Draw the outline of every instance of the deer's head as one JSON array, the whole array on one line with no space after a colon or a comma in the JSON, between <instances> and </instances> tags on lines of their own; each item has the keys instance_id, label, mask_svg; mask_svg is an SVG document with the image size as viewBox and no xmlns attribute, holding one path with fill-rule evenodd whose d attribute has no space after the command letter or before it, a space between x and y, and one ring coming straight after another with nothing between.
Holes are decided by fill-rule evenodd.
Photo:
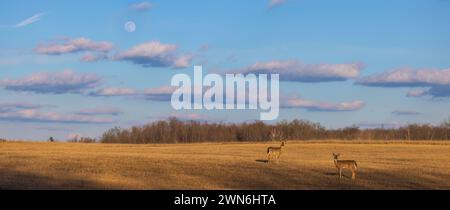
<instances>
[{"instance_id":1,"label":"deer's head","mask_svg":"<svg viewBox=\"0 0 450 210\"><path fill-rule=\"evenodd\" d=\"M336 161L340 155L339 153L333 153L333 157Z\"/></svg>"}]
</instances>

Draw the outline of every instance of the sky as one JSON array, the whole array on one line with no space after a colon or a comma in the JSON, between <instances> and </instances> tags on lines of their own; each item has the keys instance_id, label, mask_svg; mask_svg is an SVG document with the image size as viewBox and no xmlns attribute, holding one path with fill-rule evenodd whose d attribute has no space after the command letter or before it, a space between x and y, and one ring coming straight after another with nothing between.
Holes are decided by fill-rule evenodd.
<instances>
[{"instance_id":1,"label":"sky","mask_svg":"<svg viewBox=\"0 0 450 210\"><path fill-rule=\"evenodd\" d=\"M51 136L63 140L78 136L99 137L105 131L116 126L126 128L172 117L213 122L247 122L259 119L259 110L174 110L170 104L170 83L173 75L181 73L192 74L194 65L202 65L204 73L231 72L260 73L280 73L280 114L277 120L268 123L297 119L318 122L329 128L340 128L348 126L373 127L401 126L411 123L439 124L450 116L450 4L447 0L389 0L369 1L347 0L338 1L316 0L255 0L251 1L225 0L210 1L206 0L92 1L62 1L52 0L30 1L17 0L13 1L0 0L0 138L44 140Z\"/></svg>"}]
</instances>

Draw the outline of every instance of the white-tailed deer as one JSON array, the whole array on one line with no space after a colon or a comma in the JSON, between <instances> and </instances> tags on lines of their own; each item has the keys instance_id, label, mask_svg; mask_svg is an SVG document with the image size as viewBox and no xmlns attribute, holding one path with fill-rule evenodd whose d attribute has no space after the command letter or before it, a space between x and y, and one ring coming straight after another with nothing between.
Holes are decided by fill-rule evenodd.
<instances>
[{"instance_id":1,"label":"white-tailed deer","mask_svg":"<svg viewBox=\"0 0 450 210\"><path fill-rule=\"evenodd\" d=\"M356 178L357 168L357 164L355 160L338 160L339 155L340 156L339 152L338 154L333 153L334 163L336 167L339 171L339 178L342 178L342 169L344 169L346 168L351 170L352 174L352 179L354 179Z\"/></svg>"},{"instance_id":2,"label":"white-tailed deer","mask_svg":"<svg viewBox=\"0 0 450 210\"><path fill-rule=\"evenodd\" d=\"M279 147L268 147L267 150L267 154L268 162L270 162L275 159L278 162L280 156L282 152L283 147L285 146L285 142L283 141Z\"/></svg>"}]
</instances>

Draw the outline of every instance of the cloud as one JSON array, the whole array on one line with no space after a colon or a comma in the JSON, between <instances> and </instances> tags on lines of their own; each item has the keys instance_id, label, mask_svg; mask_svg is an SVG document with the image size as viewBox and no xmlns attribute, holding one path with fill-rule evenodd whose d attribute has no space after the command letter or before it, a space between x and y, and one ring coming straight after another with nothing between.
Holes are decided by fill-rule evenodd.
<instances>
[{"instance_id":1,"label":"cloud","mask_svg":"<svg viewBox=\"0 0 450 210\"><path fill-rule=\"evenodd\" d=\"M103 88L89 93L90 96L102 96L106 97L117 96L126 96L137 95L138 93L138 91L137 90L132 88L116 87L110 87L106 88Z\"/></svg>"},{"instance_id":2,"label":"cloud","mask_svg":"<svg viewBox=\"0 0 450 210\"><path fill-rule=\"evenodd\" d=\"M356 100L347 102L335 103L317 101L301 99L302 98L286 98L288 99L283 99L281 105L282 108L302 108L308 110L306 111L328 112L354 111L360 110L361 109L365 106L365 102L364 102L360 100Z\"/></svg>"},{"instance_id":3,"label":"cloud","mask_svg":"<svg viewBox=\"0 0 450 210\"><path fill-rule=\"evenodd\" d=\"M101 79L95 74L77 74L70 70L65 70L61 72L41 72L35 73L22 79L13 80L7 79L0 82L0 86L7 90L16 91L24 91L38 93L51 93L55 94L74 93L83 93L85 90L97 87L100 83Z\"/></svg>"},{"instance_id":4,"label":"cloud","mask_svg":"<svg viewBox=\"0 0 450 210\"><path fill-rule=\"evenodd\" d=\"M418 97L426 95L431 95L435 97L446 97L450 96L450 69L439 70L431 69L422 69L416 70L409 68L403 68L379 74L363 77L357 80L355 84L373 87L386 87L390 88L401 87L429 87L429 90L417 90L409 91L407 94L408 97Z\"/></svg>"},{"instance_id":5,"label":"cloud","mask_svg":"<svg viewBox=\"0 0 450 210\"><path fill-rule=\"evenodd\" d=\"M18 23L13 26L14 28L18 28L26 26L36 22L40 20L41 20L41 18L46 14L44 13L39 13L37 14L36 14Z\"/></svg>"},{"instance_id":6,"label":"cloud","mask_svg":"<svg viewBox=\"0 0 450 210\"><path fill-rule=\"evenodd\" d=\"M411 90L407 92L406 96L409 97L421 97L427 94L428 94L428 90L424 90L414 89L416 90Z\"/></svg>"},{"instance_id":7,"label":"cloud","mask_svg":"<svg viewBox=\"0 0 450 210\"><path fill-rule=\"evenodd\" d=\"M143 90L138 90L133 88L119 87L113 87L103 88L89 93L88 95L93 96L102 96L106 97L123 96L131 96L142 99L153 101L171 101L172 93L180 87L168 86L161 86L157 87L148 88ZM188 86L191 90L194 96L194 87ZM207 90L208 87L202 87L203 92ZM200 88L199 86L195 88Z\"/></svg>"},{"instance_id":8,"label":"cloud","mask_svg":"<svg viewBox=\"0 0 450 210\"><path fill-rule=\"evenodd\" d=\"M450 85L447 85L443 86L435 86L431 87L429 91L427 93L435 97L450 97Z\"/></svg>"},{"instance_id":9,"label":"cloud","mask_svg":"<svg viewBox=\"0 0 450 210\"><path fill-rule=\"evenodd\" d=\"M45 107L54 107L50 105L36 104L21 102L10 102L8 103L0 103L0 113L3 112L7 112L19 110L26 109L37 109Z\"/></svg>"},{"instance_id":10,"label":"cloud","mask_svg":"<svg viewBox=\"0 0 450 210\"><path fill-rule=\"evenodd\" d=\"M392 112L392 114L399 115L419 115L420 113L416 111L406 110L396 110Z\"/></svg>"},{"instance_id":11,"label":"cloud","mask_svg":"<svg viewBox=\"0 0 450 210\"><path fill-rule=\"evenodd\" d=\"M0 103L0 112L6 112L19 109L35 109L43 107L45 105L35 104L28 103L22 102L14 102L12 103Z\"/></svg>"},{"instance_id":12,"label":"cloud","mask_svg":"<svg viewBox=\"0 0 450 210\"><path fill-rule=\"evenodd\" d=\"M128 61L146 67L162 67L183 68L189 66L192 58L192 56L186 55L177 56L177 45L159 43L159 41L150 41L135 46L125 51L119 53L115 55L114 59L117 60Z\"/></svg>"},{"instance_id":13,"label":"cloud","mask_svg":"<svg viewBox=\"0 0 450 210\"><path fill-rule=\"evenodd\" d=\"M280 74L280 80L285 81L303 82L310 83L321 82L344 81L357 77L364 66L363 64L359 63L337 64L305 64L299 61L293 60L287 60L281 61L258 62L246 68L237 71L236 73L251 74L249 73L260 74Z\"/></svg>"},{"instance_id":14,"label":"cloud","mask_svg":"<svg viewBox=\"0 0 450 210\"><path fill-rule=\"evenodd\" d=\"M72 128L58 127L42 126L38 126L36 127L35 128L35 129L48 131L55 132L64 132L73 131L73 129Z\"/></svg>"},{"instance_id":15,"label":"cloud","mask_svg":"<svg viewBox=\"0 0 450 210\"><path fill-rule=\"evenodd\" d=\"M416 70L408 68L399 69L384 73L370 76L363 77L357 80L356 84L367 86L380 87L425 87L441 85L450 85L450 69L440 70L430 70L424 69Z\"/></svg>"},{"instance_id":16,"label":"cloud","mask_svg":"<svg viewBox=\"0 0 450 210\"><path fill-rule=\"evenodd\" d=\"M148 10L152 8L153 5L151 3L147 2L143 2L139 3L129 5L130 9L140 12L143 12Z\"/></svg>"},{"instance_id":17,"label":"cloud","mask_svg":"<svg viewBox=\"0 0 450 210\"><path fill-rule=\"evenodd\" d=\"M119 87L113 87L103 88L89 93L90 96L102 96L106 97L121 96L134 96L142 98L147 100L158 101L170 101L172 93L179 87L165 86L162 86L158 87L149 88L142 90L138 90L133 88Z\"/></svg>"},{"instance_id":18,"label":"cloud","mask_svg":"<svg viewBox=\"0 0 450 210\"><path fill-rule=\"evenodd\" d=\"M191 62L193 58L193 55L187 54L186 54L179 57L174 61L173 68L178 68L176 69L185 68L189 67Z\"/></svg>"},{"instance_id":19,"label":"cloud","mask_svg":"<svg viewBox=\"0 0 450 210\"><path fill-rule=\"evenodd\" d=\"M51 112L43 112L38 109L46 107L54 107L50 105L40 104L36 104L20 102L15 102L13 103L0 103L0 120L7 121L35 122L56 123L111 123L115 121L109 118L99 118L87 116L72 115L68 115Z\"/></svg>"},{"instance_id":20,"label":"cloud","mask_svg":"<svg viewBox=\"0 0 450 210\"><path fill-rule=\"evenodd\" d=\"M149 88L142 90L138 90L131 88L104 88L90 93L91 96L106 96L110 97L117 96L131 96L142 99L153 101L171 101L172 95L175 90L180 87L166 86ZM288 98L280 98L281 104L280 103L281 108L303 108L309 111L335 112L344 111L355 111L362 108L366 105L363 101L357 100L334 104L336 103L307 100L292 97ZM249 105L249 99L253 99L258 100L258 96L248 94L248 89L245 94L239 92L234 96L236 97L235 104L241 99L245 100L245 105ZM199 90L195 91L195 89L201 87L189 86L192 95L190 100L192 105L194 102L194 95L198 92L203 95L210 87L203 87L201 91ZM227 96L224 89L223 101L223 105L227 105Z\"/></svg>"},{"instance_id":21,"label":"cloud","mask_svg":"<svg viewBox=\"0 0 450 210\"><path fill-rule=\"evenodd\" d=\"M24 110L19 110L7 112L0 113L0 120L9 121L31 122L54 123L89 123L96 124L111 123L116 122L112 119L108 118L100 118L89 116L71 115L67 115L51 112L41 112L35 109L22 109Z\"/></svg>"},{"instance_id":22,"label":"cloud","mask_svg":"<svg viewBox=\"0 0 450 210\"><path fill-rule=\"evenodd\" d=\"M98 42L82 37L78 38L70 39L64 39L63 41L59 41L50 43L39 44L35 49L35 52L39 54L54 55L58 55L72 53L87 51L94 52L100 52L104 53L108 52L113 49L113 44L109 42L102 41Z\"/></svg>"},{"instance_id":23,"label":"cloud","mask_svg":"<svg viewBox=\"0 0 450 210\"><path fill-rule=\"evenodd\" d=\"M86 115L90 116L97 115L111 115L115 116L119 115L123 113L120 109L116 108L95 108L91 109L83 109L76 112L73 114L82 115Z\"/></svg>"},{"instance_id":24,"label":"cloud","mask_svg":"<svg viewBox=\"0 0 450 210\"><path fill-rule=\"evenodd\" d=\"M165 86L160 86L162 87L150 88L149 88L143 91L143 95L145 99L155 101L170 101L171 99L171 97L172 93L179 87Z\"/></svg>"},{"instance_id":25,"label":"cloud","mask_svg":"<svg viewBox=\"0 0 450 210\"><path fill-rule=\"evenodd\" d=\"M285 3L287 1L285 0L268 0L267 6L269 10L281 5Z\"/></svg>"},{"instance_id":26,"label":"cloud","mask_svg":"<svg viewBox=\"0 0 450 210\"><path fill-rule=\"evenodd\" d=\"M80 61L85 62L95 62L105 60L109 59L107 58L109 57L105 54L97 54L87 53L81 57L80 60Z\"/></svg>"}]
</instances>

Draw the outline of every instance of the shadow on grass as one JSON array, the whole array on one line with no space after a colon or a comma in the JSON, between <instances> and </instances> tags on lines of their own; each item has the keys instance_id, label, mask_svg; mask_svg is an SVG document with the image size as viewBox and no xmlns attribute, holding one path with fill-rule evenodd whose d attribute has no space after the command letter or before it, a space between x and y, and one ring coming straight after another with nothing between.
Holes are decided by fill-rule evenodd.
<instances>
[{"instance_id":1,"label":"shadow on grass","mask_svg":"<svg viewBox=\"0 0 450 210\"><path fill-rule=\"evenodd\" d=\"M339 177L339 173L337 172L325 172L324 175L328 176L332 176L340 178ZM349 176L345 173L347 172L342 172L342 178L346 178L351 179L351 175Z\"/></svg>"},{"instance_id":2,"label":"shadow on grass","mask_svg":"<svg viewBox=\"0 0 450 210\"><path fill-rule=\"evenodd\" d=\"M327 172L325 172L324 175L329 176L334 176L339 175L339 173Z\"/></svg>"},{"instance_id":3,"label":"shadow on grass","mask_svg":"<svg viewBox=\"0 0 450 210\"><path fill-rule=\"evenodd\" d=\"M0 190L45 190L68 189L119 189L109 186L106 188L95 181L84 179L78 179L65 177L63 178L58 178L40 175L38 174L18 171L4 168L0 168Z\"/></svg>"},{"instance_id":4,"label":"shadow on grass","mask_svg":"<svg viewBox=\"0 0 450 210\"><path fill-rule=\"evenodd\" d=\"M258 159L254 161L257 161L255 162L267 163L270 161L263 159Z\"/></svg>"}]
</instances>

